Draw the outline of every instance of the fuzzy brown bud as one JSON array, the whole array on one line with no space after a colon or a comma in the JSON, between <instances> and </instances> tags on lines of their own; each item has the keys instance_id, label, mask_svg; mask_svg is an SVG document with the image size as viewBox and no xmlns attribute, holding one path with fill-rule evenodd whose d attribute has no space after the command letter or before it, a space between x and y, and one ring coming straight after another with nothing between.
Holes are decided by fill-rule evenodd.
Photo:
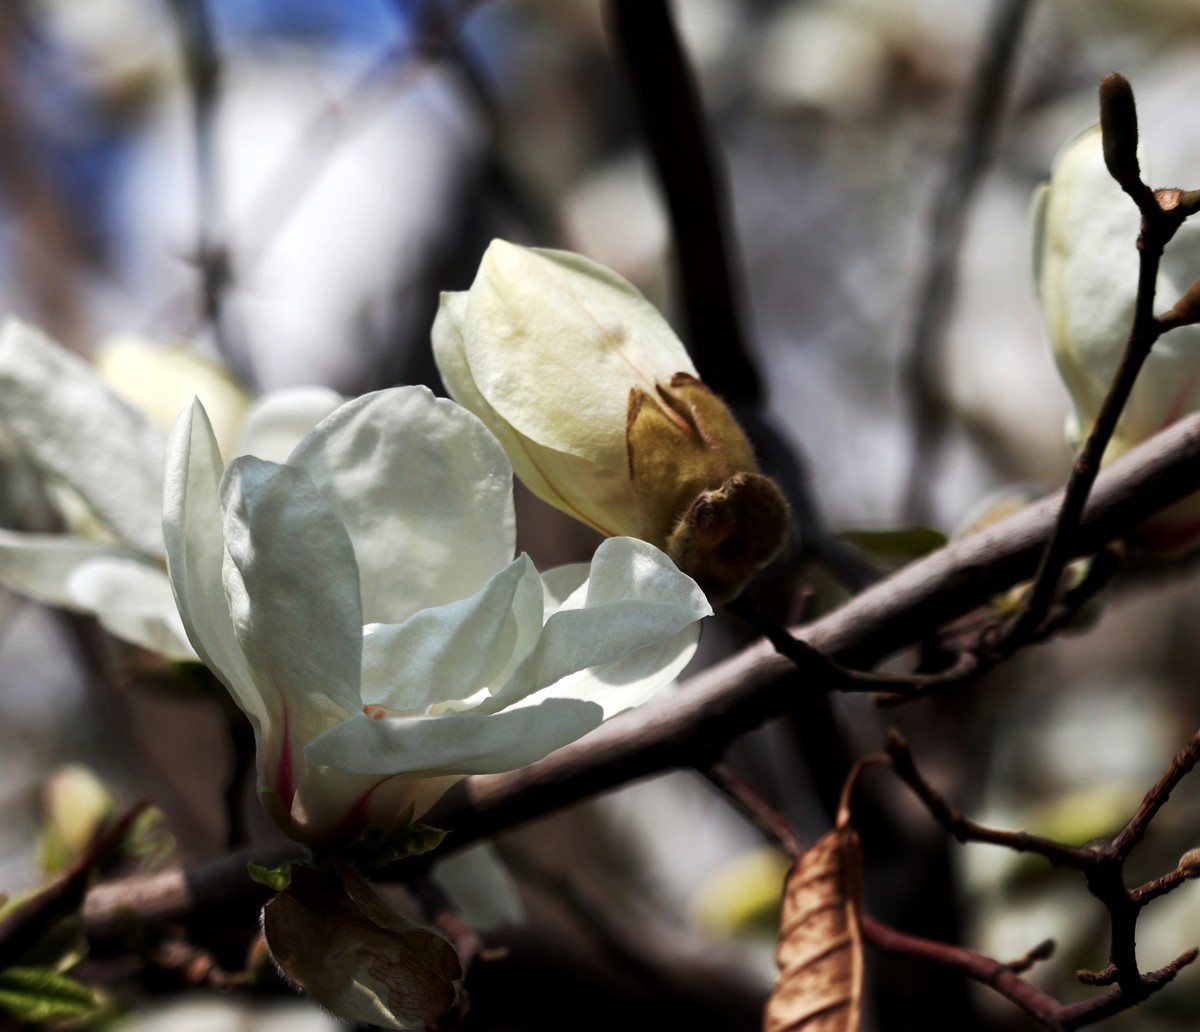
<instances>
[{"instance_id":1,"label":"fuzzy brown bud","mask_svg":"<svg viewBox=\"0 0 1200 1032\"><path fill-rule=\"evenodd\" d=\"M787 504L775 483L759 472L750 444L727 406L700 380L687 372L676 372L667 385L659 385L654 397L637 387L630 392L626 432L629 477L640 516L643 537L665 549L681 570L693 577L715 604L737 597L754 573L777 555L785 541L790 518Z\"/></svg>"},{"instance_id":2,"label":"fuzzy brown bud","mask_svg":"<svg viewBox=\"0 0 1200 1032\"><path fill-rule=\"evenodd\" d=\"M1132 194L1144 192L1137 152L1138 132L1136 106L1132 89L1128 81L1118 73L1111 73L1102 80L1099 91L1100 120L1105 164L1112 177L1127 192Z\"/></svg>"}]
</instances>

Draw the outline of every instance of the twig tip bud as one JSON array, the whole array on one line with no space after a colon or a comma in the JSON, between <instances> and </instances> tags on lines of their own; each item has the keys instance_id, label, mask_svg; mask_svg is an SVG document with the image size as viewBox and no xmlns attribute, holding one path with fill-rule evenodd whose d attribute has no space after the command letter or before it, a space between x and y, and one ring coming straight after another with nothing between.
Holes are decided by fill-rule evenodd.
<instances>
[{"instance_id":1,"label":"twig tip bud","mask_svg":"<svg viewBox=\"0 0 1200 1032\"><path fill-rule=\"evenodd\" d=\"M1177 868L1184 877L1190 879L1200 876L1200 848L1192 848L1185 852L1177 864Z\"/></svg>"},{"instance_id":2,"label":"twig tip bud","mask_svg":"<svg viewBox=\"0 0 1200 1032\"><path fill-rule=\"evenodd\" d=\"M1132 89L1128 81L1118 73L1112 72L1102 80L1099 89L1100 122L1102 135L1104 159L1109 172L1125 191L1132 193L1144 191L1137 154L1138 130L1136 106Z\"/></svg>"}]
</instances>

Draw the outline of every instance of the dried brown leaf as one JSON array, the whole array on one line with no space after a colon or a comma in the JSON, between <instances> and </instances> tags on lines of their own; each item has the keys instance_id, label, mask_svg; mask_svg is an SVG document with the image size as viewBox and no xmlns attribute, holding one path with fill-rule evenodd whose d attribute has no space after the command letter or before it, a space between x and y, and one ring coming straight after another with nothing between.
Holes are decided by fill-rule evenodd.
<instances>
[{"instance_id":1,"label":"dried brown leaf","mask_svg":"<svg viewBox=\"0 0 1200 1032\"><path fill-rule=\"evenodd\" d=\"M764 1032L851 1032L859 1027L863 974L862 947L859 919L862 891L862 855L857 833L845 823L828 832L797 859L786 882L776 955L779 975L765 1010Z\"/></svg>"},{"instance_id":2,"label":"dried brown leaf","mask_svg":"<svg viewBox=\"0 0 1200 1032\"><path fill-rule=\"evenodd\" d=\"M284 975L340 1017L363 1023L398 1029L422 1029L445 1013L455 1002L461 970L453 947L436 933L410 924L367 880L347 869L329 871L295 866L292 870L290 886L265 905L262 928L271 954Z\"/></svg>"}]
</instances>

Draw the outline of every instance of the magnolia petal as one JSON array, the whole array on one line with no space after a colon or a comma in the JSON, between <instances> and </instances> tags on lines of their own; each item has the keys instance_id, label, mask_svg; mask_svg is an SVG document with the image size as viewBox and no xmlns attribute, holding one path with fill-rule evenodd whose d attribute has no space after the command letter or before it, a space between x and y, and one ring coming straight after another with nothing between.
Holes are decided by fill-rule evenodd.
<instances>
[{"instance_id":1,"label":"magnolia petal","mask_svg":"<svg viewBox=\"0 0 1200 1032\"><path fill-rule=\"evenodd\" d=\"M467 698L477 691L506 678L532 648L542 628L543 597L540 577L528 556L522 555L495 576L471 598L418 612L399 625L383 626L364 636L362 702L386 705L390 710L422 712L430 705Z\"/></svg>"},{"instance_id":2,"label":"magnolia petal","mask_svg":"<svg viewBox=\"0 0 1200 1032\"><path fill-rule=\"evenodd\" d=\"M567 564L544 571L541 575L545 602L545 619L564 606L567 600L586 584L590 571L590 562Z\"/></svg>"},{"instance_id":3,"label":"magnolia petal","mask_svg":"<svg viewBox=\"0 0 1200 1032\"><path fill-rule=\"evenodd\" d=\"M357 572L351 540L338 517L303 471L242 455L230 465L220 485L226 556L222 573L234 630L260 694L274 698L283 715L281 752L276 765L266 769L266 782L290 805L303 769L302 748L322 731L362 709L358 692L362 650L362 628Z\"/></svg>"},{"instance_id":4,"label":"magnolia petal","mask_svg":"<svg viewBox=\"0 0 1200 1032\"><path fill-rule=\"evenodd\" d=\"M519 479L538 497L607 536L637 535L638 523L630 480L624 469L613 471L571 454L546 447L518 432L490 405L475 383L467 358L463 335L468 293L443 293L432 331L434 356L445 386L454 399L481 419L502 444Z\"/></svg>"},{"instance_id":5,"label":"magnolia petal","mask_svg":"<svg viewBox=\"0 0 1200 1032\"><path fill-rule=\"evenodd\" d=\"M547 696L593 700L604 708L606 721L618 713L649 701L671 687L693 656L698 645L701 626L698 621L656 644L648 646L609 664L580 671L563 678L532 696L515 704L520 706ZM589 564L579 563L551 569L542 574L547 619L565 605L569 598L575 606L583 595L576 593L587 584Z\"/></svg>"},{"instance_id":6,"label":"magnolia petal","mask_svg":"<svg viewBox=\"0 0 1200 1032\"><path fill-rule=\"evenodd\" d=\"M694 656L699 643L700 625L697 621L671 636L612 662L570 674L514 704L510 709L536 704L546 697L565 698L594 702L601 707L606 721L620 713L651 701L672 687L676 679Z\"/></svg>"},{"instance_id":7,"label":"magnolia petal","mask_svg":"<svg viewBox=\"0 0 1200 1032\"><path fill-rule=\"evenodd\" d=\"M337 409L345 400L341 395L329 388L315 386L280 390L266 395L254 402L246 413L234 453L253 455L266 460L281 463L285 462L298 443L321 421Z\"/></svg>"},{"instance_id":8,"label":"magnolia petal","mask_svg":"<svg viewBox=\"0 0 1200 1032\"><path fill-rule=\"evenodd\" d=\"M1089 421L1099 407L1119 358L1132 318L1136 290L1138 260L1135 244L1140 224L1138 210L1106 171L1099 128L1095 125L1066 143L1055 159L1049 191L1042 195L1035 221L1035 273L1054 355L1073 399Z\"/></svg>"},{"instance_id":9,"label":"magnolia petal","mask_svg":"<svg viewBox=\"0 0 1200 1032\"><path fill-rule=\"evenodd\" d=\"M320 764L352 774L397 775L420 778L500 772L526 765L583 736L602 722L603 710L593 702L549 698L528 706L492 714L473 711L427 716L398 717L373 720L365 716L353 718L323 734L310 745L306 753L309 764Z\"/></svg>"},{"instance_id":10,"label":"magnolia petal","mask_svg":"<svg viewBox=\"0 0 1200 1032\"><path fill-rule=\"evenodd\" d=\"M696 373L683 345L659 312L628 281L588 259L562 251L522 248L497 239L489 246L470 291L462 329L466 358L480 393L517 432L547 448L578 456L616 473L625 471L624 429L630 388L637 385L652 394L676 372Z\"/></svg>"},{"instance_id":11,"label":"magnolia petal","mask_svg":"<svg viewBox=\"0 0 1200 1032\"><path fill-rule=\"evenodd\" d=\"M163 532L169 575L180 616L196 653L233 694L239 705L257 725L266 720L271 700L261 700L251 687L253 680L235 634L224 592L221 573L225 553L218 488L223 467L217 443L203 406L195 400L180 416L168 440L163 489Z\"/></svg>"},{"instance_id":12,"label":"magnolia petal","mask_svg":"<svg viewBox=\"0 0 1200 1032\"><path fill-rule=\"evenodd\" d=\"M674 636L713 612L709 603L693 580L680 572L666 555L650 544L633 538L613 538L602 543L593 557L588 578L548 619L538 644L509 681L479 710L493 713L587 668L613 663ZM635 683L643 676L644 667L636 664L628 673ZM675 657L674 645L667 652Z\"/></svg>"},{"instance_id":13,"label":"magnolia petal","mask_svg":"<svg viewBox=\"0 0 1200 1032\"><path fill-rule=\"evenodd\" d=\"M169 575L179 613L189 639L198 656L225 686L256 730L259 783L264 784L264 772L276 768L284 723L282 702L274 691L264 695L259 690L235 634L222 579L222 569L225 553L218 487L223 468L218 445L202 405L196 400L182 413L168 440L163 491L163 532Z\"/></svg>"},{"instance_id":14,"label":"magnolia petal","mask_svg":"<svg viewBox=\"0 0 1200 1032\"><path fill-rule=\"evenodd\" d=\"M101 519L126 542L149 556L163 555L160 509L165 436L157 426L107 387L91 365L57 345L34 327L10 316L0 330L0 411L3 421L27 456L44 472L67 483L83 497Z\"/></svg>"},{"instance_id":15,"label":"magnolia petal","mask_svg":"<svg viewBox=\"0 0 1200 1032\"><path fill-rule=\"evenodd\" d=\"M197 657L187 638L167 576L162 570L137 559L122 557L102 557L83 563L70 576L67 587L77 605L94 614L105 629L117 637L176 661L195 661Z\"/></svg>"},{"instance_id":16,"label":"magnolia petal","mask_svg":"<svg viewBox=\"0 0 1200 1032\"><path fill-rule=\"evenodd\" d=\"M435 398L426 388L410 387L381 391L351 401L325 420L298 445L288 464L305 471L339 515L351 537L362 578L362 610L366 623L399 623L416 611L471 596L512 559L515 536L511 491L511 469L500 445L478 419L450 401Z\"/></svg>"},{"instance_id":17,"label":"magnolia petal","mask_svg":"<svg viewBox=\"0 0 1200 1032\"><path fill-rule=\"evenodd\" d=\"M225 367L182 344L165 345L129 333L106 338L96 349L93 358L97 372L116 392L166 431L172 427L182 409L196 396L203 403L224 455L231 458L237 433L250 402L249 394Z\"/></svg>"},{"instance_id":18,"label":"magnolia petal","mask_svg":"<svg viewBox=\"0 0 1200 1032\"><path fill-rule=\"evenodd\" d=\"M137 553L119 546L100 543L76 536L23 533L0 529L0 582L10 589L41 603L75 609L81 608L68 588L68 579L81 565L92 560L110 557L137 558Z\"/></svg>"}]
</instances>

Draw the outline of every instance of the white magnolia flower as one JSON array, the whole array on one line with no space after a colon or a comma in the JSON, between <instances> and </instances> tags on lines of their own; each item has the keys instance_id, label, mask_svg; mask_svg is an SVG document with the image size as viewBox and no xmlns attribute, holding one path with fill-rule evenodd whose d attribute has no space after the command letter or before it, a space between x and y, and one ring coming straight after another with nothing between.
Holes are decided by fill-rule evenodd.
<instances>
[{"instance_id":1,"label":"white magnolia flower","mask_svg":"<svg viewBox=\"0 0 1200 1032\"><path fill-rule=\"evenodd\" d=\"M1034 270L1053 355L1074 407L1066 428L1074 446L1080 444L1097 415L1119 363L1132 324L1138 281L1140 215L1135 205L1106 170L1099 127L1094 125L1067 142L1054 160L1051 179L1034 198ZM1200 327L1189 326L1171 331L1156 342L1140 374L1104 459L1111 460L1200 406ZM1186 223L1165 252L1157 285L1157 310L1172 306L1200 271L1200 231ZM1147 544L1165 551L1186 547L1200 530L1200 505L1190 498L1142 527Z\"/></svg>"},{"instance_id":2,"label":"white magnolia flower","mask_svg":"<svg viewBox=\"0 0 1200 1032\"><path fill-rule=\"evenodd\" d=\"M185 411L171 436L166 467L164 526L171 579L190 640L251 720L257 736L259 783L265 806L284 831L300 840L323 841L418 818L458 777L524 765L583 735L616 713L645 701L671 682L695 649L699 619L712 611L695 584L646 542L617 537L601 546L590 565L559 568L540 577L527 556L514 555L511 470L499 443L473 415L423 388L395 388L350 401L313 429L284 465L241 456L225 472L202 406Z\"/></svg>"},{"instance_id":3,"label":"white magnolia flower","mask_svg":"<svg viewBox=\"0 0 1200 1032\"><path fill-rule=\"evenodd\" d=\"M67 529L62 533L26 533L0 528L0 583L40 602L94 615L114 635L172 659L196 660L180 621L167 575L161 524L163 464L167 434L148 415L112 390L89 363L61 348L32 327L12 317L0 329L0 427L23 458L36 468L56 502ZM293 443L343 400L331 390L309 389L270 396L251 406L241 419L241 437L234 450L286 455ZM179 387L159 377L157 393ZM154 394L154 385L143 381L137 389Z\"/></svg>"},{"instance_id":4,"label":"white magnolia flower","mask_svg":"<svg viewBox=\"0 0 1200 1032\"><path fill-rule=\"evenodd\" d=\"M787 506L774 483L759 473L751 445L727 407L699 379L684 346L658 311L625 279L586 258L568 252L525 248L495 239L488 248L470 291L444 294L432 333L437 366L451 395L483 420L505 447L518 477L539 497L606 535L634 535L663 548L717 600L736 595L749 577L779 552L788 526Z\"/></svg>"}]
</instances>

